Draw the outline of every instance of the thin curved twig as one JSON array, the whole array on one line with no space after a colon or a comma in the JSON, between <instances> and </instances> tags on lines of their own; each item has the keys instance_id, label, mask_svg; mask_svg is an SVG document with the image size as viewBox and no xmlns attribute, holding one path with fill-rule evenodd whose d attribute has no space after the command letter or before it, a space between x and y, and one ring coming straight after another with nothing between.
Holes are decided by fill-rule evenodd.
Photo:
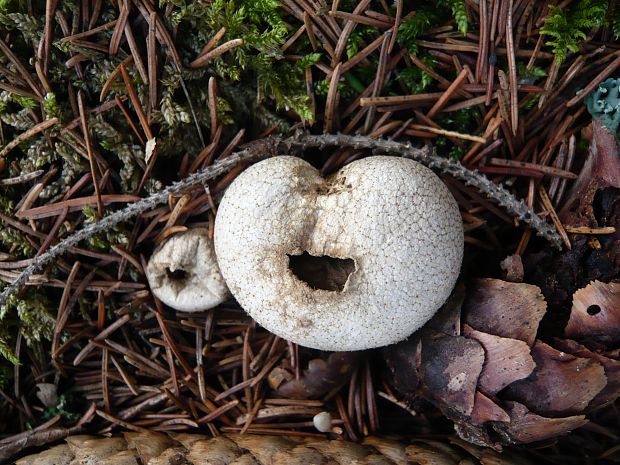
<instances>
[{"instance_id":1,"label":"thin curved twig","mask_svg":"<svg viewBox=\"0 0 620 465\"><path fill-rule=\"evenodd\" d=\"M457 162L440 157L430 147L414 148L411 144L362 136L353 136L338 134L310 135L302 132L288 138L273 137L248 143L243 150L234 153L222 160L167 187L152 195L111 214L73 234L52 247L21 272L14 282L7 286L0 295L0 306L4 305L11 296L24 286L32 275L66 252L70 248L98 233L105 231L120 223L167 202L169 195L182 193L189 188L198 184L203 184L229 171L240 163L273 156L283 152L288 153L292 150L303 150L309 148L323 148L329 146L346 146L358 149L368 149L374 152L407 157L448 174L478 189L529 226L559 249L561 240L557 232L521 200L518 200L501 186L494 183L478 172L469 170Z\"/></svg>"},{"instance_id":2,"label":"thin curved twig","mask_svg":"<svg viewBox=\"0 0 620 465\"><path fill-rule=\"evenodd\" d=\"M427 147L422 149L413 147L410 143L402 143L391 140L373 138L365 136L354 136L339 134L311 135L302 134L292 138L290 142L286 140L282 142L292 147L308 148L313 147L322 148L328 146L351 147L357 149L369 149L377 153L397 155L413 159L431 168L437 168L442 172L473 186L490 198L494 200L508 212L527 224L560 251L561 248L561 239L555 228L539 216L524 202L516 198L500 185L493 183L485 175L473 170L468 169L458 162L438 156L433 148Z\"/></svg>"},{"instance_id":3,"label":"thin curved twig","mask_svg":"<svg viewBox=\"0 0 620 465\"><path fill-rule=\"evenodd\" d=\"M169 195L183 192L189 188L198 184L202 184L229 171L240 163L267 156L273 153L274 148L278 146L279 138L259 140L247 145L245 149L232 154L224 159L169 186L153 194L107 216L94 223L87 226L66 238L35 259L33 263L24 269L16 279L0 293L0 307L5 304L10 297L25 285L27 281L32 275L46 266L56 258L81 241L86 240L98 233L108 230L121 222L125 221L168 201Z\"/></svg>"}]
</instances>

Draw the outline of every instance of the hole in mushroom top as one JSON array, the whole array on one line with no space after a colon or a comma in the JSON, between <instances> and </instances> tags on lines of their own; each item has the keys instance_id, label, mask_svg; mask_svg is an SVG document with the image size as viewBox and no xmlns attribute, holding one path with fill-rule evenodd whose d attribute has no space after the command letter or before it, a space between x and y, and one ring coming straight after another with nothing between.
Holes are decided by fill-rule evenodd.
<instances>
[{"instance_id":1,"label":"hole in mushroom top","mask_svg":"<svg viewBox=\"0 0 620 465\"><path fill-rule=\"evenodd\" d=\"M170 280L179 281L185 280L187 277L187 273L186 271L182 269L178 269L172 270L168 267L166 269L166 274Z\"/></svg>"},{"instance_id":2,"label":"hole in mushroom top","mask_svg":"<svg viewBox=\"0 0 620 465\"><path fill-rule=\"evenodd\" d=\"M289 268L296 277L307 284L312 288L316 290L342 291L349 276L354 272L356 267L353 259L348 258L342 259L329 256L314 256L305 251L300 255L288 255L289 259Z\"/></svg>"}]
</instances>

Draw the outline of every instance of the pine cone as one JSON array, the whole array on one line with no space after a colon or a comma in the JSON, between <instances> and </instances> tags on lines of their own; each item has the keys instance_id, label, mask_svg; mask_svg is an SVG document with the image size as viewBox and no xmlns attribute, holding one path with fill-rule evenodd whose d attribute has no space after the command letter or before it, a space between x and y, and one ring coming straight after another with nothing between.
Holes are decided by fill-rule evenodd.
<instances>
[{"instance_id":1,"label":"pine cone","mask_svg":"<svg viewBox=\"0 0 620 465\"><path fill-rule=\"evenodd\" d=\"M570 431L587 423L585 414L593 409L612 402L620 396L620 359L618 351L611 351L620 341L620 284L594 282L574 294L570 321L566 327L564 337L545 342L537 339L538 326L546 311L546 303L539 288L530 284L508 282L494 279L479 280L464 300L462 288L455 294L424 330L409 340L385 350L395 388L411 403L423 398L436 404L446 416L454 421L456 430L462 438L473 443L501 449L502 444L542 441Z\"/></svg>"},{"instance_id":2,"label":"pine cone","mask_svg":"<svg viewBox=\"0 0 620 465\"><path fill-rule=\"evenodd\" d=\"M194 434L178 434L169 436L152 432L127 432L121 437L103 438L83 435L67 437L66 443L17 460L16 465L233 465L300 465L319 464L382 465L431 464L454 465L465 463L470 464L523 465L531 463L524 458L511 454L500 455L489 449L481 449L464 444L455 439L453 444L446 441L421 439L408 443L374 437L367 437L363 444L340 441L318 440L277 436L247 435L226 435L213 438Z\"/></svg>"}]
</instances>

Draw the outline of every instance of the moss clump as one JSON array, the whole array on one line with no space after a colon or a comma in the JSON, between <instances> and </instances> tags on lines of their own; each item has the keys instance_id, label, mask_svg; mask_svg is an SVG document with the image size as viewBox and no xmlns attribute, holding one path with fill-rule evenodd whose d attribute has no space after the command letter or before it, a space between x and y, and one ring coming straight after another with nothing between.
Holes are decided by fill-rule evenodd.
<instances>
[{"instance_id":1,"label":"moss clump","mask_svg":"<svg viewBox=\"0 0 620 465\"><path fill-rule=\"evenodd\" d=\"M600 27L604 25L608 6L607 0L579 0L569 9L562 9L554 5L548 6L550 13L540 30L541 35L545 35L551 38L546 44L552 47L556 62L562 63L570 52L575 53L579 51L579 43L587 38L586 33L589 29Z\"/></svg>"},{"instance_id":2,"label":"moss clump","mask_svg":"<svg viewBox=\"0 0 620 465\"><path fill-rule=\"evenodd\" d=\"M0 354L13 363L18 363L12 347L14 334L16 329L21 332L27 344L31 345L36 342L51 339L55 321L55 316L52 304L44 294L34 289L30 288L19 296L12 296L5 305L0 308Z\"/></svg>"}]
</instances>

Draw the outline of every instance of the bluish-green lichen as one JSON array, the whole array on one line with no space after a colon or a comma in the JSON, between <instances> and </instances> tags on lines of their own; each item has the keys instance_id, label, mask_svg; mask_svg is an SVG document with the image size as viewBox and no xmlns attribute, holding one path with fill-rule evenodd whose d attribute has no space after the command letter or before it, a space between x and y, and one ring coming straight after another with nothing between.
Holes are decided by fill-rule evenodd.
<instances>
[{"instance_id":1,"label":"bluish-green lichen","mask_svg":"<svg viewBox=\"0 0 620 465\"><path fill-rule=\"evenodd\" d=\"M616 132L620 123L620 79L610 78L600 84L598 88L587 97L586 102L587 108L594 119L601 119L603 125L613 132Z\"/></svg>"}]
</instances>

